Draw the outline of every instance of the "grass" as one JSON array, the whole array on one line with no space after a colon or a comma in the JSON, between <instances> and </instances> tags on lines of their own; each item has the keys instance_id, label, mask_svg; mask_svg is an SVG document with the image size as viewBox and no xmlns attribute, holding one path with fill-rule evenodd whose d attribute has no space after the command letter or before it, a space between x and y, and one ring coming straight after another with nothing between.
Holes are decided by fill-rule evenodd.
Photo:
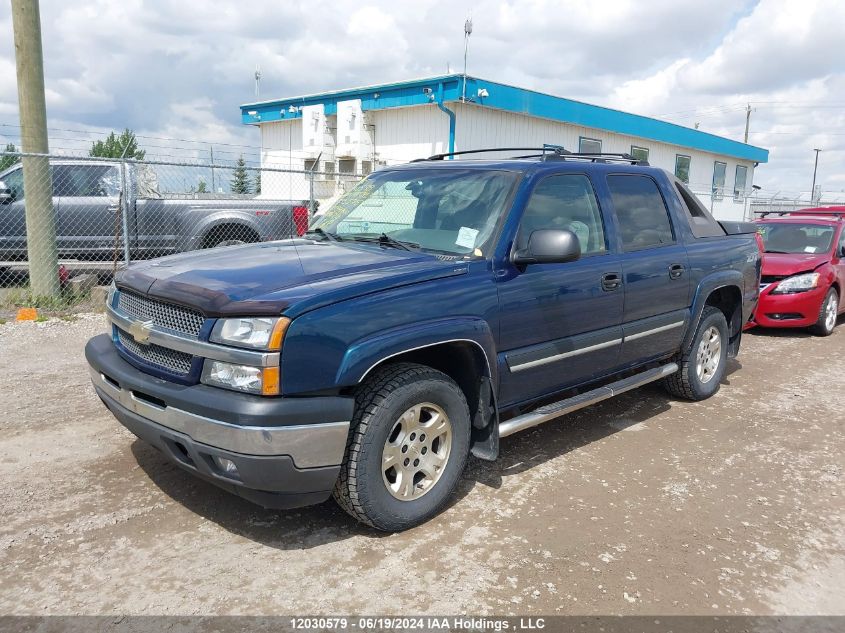
<instances>
[{"instance_id":1,"label":"grass","mask_svg":"<svg viewBox=\"0 0 845 633\"><path fill-rule=\"evenodd\" d=\"M25 307L30 307L52 313L61 312L84 305L90 298L90 294L77 295L65 292L55 297L47 297L34 295L28 287L10 288L0 295L0 310L13 311L18 308Z\"/></svg>"},{"instance_id":2,"label":"grass","mask_svg":"<svg viewBox=\"0 0 845 633\"><path fill-rule=\"evenodd\" d=\"M0 318L0 325L5 325L7 322L7 320L2 318Z\"/></svg>"}]
</instances>

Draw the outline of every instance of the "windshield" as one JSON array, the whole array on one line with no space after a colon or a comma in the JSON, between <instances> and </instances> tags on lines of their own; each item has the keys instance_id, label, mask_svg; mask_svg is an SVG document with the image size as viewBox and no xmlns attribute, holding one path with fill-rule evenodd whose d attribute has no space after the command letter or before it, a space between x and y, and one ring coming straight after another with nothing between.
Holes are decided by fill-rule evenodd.
<instances>
[{"instance_id":1,"label":"windshield","mask_svg":"<svg viewBox=\"0 0 845 633\"><path fill-rule=\"evenodd\" d=\"M313 223L312 228L344 240L365 240L398 241L410 247L459 256L482 257L489 248L496 226L504 211L519 174L505 171L464 168L422 168L375 172L347 193Z\"/></svg>"},{"instance_id":2,"label":"windshield","mask_svg":"<svg viewBox=\"0 0 845 633\"><path fill-rule=\"evenodd\" d=\"M789 223L773 224L760 224L758 230L764 242L765 252L769 253L810 254L825 253L830 249L834 233L834 228L826 225Z\"/></svg>"}]
</instances>

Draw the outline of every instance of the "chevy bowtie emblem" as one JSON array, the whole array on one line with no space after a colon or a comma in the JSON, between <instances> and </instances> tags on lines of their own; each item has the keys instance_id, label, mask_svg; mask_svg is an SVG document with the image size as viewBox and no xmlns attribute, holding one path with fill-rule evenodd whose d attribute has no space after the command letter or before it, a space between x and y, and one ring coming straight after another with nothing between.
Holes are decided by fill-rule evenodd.
<instances>
[{"instance_id":1,"label":"chevy bowtie emblem","mask_svg":"<svg viewBox=\"0 0 845 633\"><path fill-rule=\"evenodd\" d=\"M154 325L152 320L147 321L134 321L129 327L129 332L137 343L147 345Z\"/></svg>"}]
</instances>

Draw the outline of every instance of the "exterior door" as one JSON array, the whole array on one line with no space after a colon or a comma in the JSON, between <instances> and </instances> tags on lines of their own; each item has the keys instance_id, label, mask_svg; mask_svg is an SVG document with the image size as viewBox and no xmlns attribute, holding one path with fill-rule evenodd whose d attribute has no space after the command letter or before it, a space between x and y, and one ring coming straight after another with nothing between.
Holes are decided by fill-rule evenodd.
<instances>
[{"instance_id":1,"label":"exterior door","mask_svg":"<svg viewBox=\"0 0 845 633\"><path fill-rule=\"evenodd\" d=\"M23 256L26 252L26 234L24 192L22 167L19 166L1 178L5 184L12 192L13 200L5 204L0 204L0 259L6 259Z\"/></svg>"},{"instance_id":2,"label":"exterior door","mask_svg":"<svg viewBox=\"0 0 845 633\"><path fill-rule=\"evenodd\" d=\"M96 162L55 165L53 169L54 202L58 213L58 224L57 228L59 251L68 254L111 253L115 239L120 187L120 174L117 166Z\"/></svg>"},{"instance_id":3,"label":"exterior door","mask_svg":"<svg viewBox=\"0 0 845 633\"><path fill-rule=\"evenodd\" d=\"M560 264L536 264L519 268L507 261L497 275L500 312L500 403L505 406L528 400L596 378L611 371L618 363L622 337L623 293L620 282L622 273L620 258L609 247L603 219L590 181L586 175L566 173L547 176L536 185L525 208L516 242L518 247L525 247L532 231L545 228L565 228L573 231L581 242L582 257L576 261Z\"/></svg>"},{"instance_id":4,"label":"exterior door","mask_svg":"<svg viewBox=\"0 0 845 633\"><path fill-rule=\"evenodd\" d=\"M625 254L623 266L625 299L622 356L622 365L632 365L669 353L678 348L689 320L690 278L687 252L685 246L679 242L664 200L655 181L648 175L621 174L607 176L607 183L614 212L622 249Z\"/></svg>"}]
</instances>

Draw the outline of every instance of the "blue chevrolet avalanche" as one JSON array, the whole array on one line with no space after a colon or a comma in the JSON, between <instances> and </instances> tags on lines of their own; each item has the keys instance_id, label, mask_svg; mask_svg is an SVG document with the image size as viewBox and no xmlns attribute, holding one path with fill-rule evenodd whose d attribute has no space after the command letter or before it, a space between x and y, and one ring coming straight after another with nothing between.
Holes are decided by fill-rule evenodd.
<instances>
[{"instance_id":1,"label":"blue chevrolet avalanche","mask_svg":"<svg viewBox=\"0 0 845 633\"><path fill-rule=\"evenodd\" d=\"M685 185L666 172L624 155L573 154L546 148L513 159L480 160L441 155L372 173L316 219L303 238L211 249L134 264L117 274L106 303L111 332L88 341L86 355L97 394L121 423L185 470L267 508L290 508L321 502L331 496L356 519L381 530L403 530L425 521L445 508L471 453L484 461L497 458L501 438L656 380L677 397L698 401L716 393L757 301L761 260L752 224L717 222Z\"/></svg>"}]
</instances>

